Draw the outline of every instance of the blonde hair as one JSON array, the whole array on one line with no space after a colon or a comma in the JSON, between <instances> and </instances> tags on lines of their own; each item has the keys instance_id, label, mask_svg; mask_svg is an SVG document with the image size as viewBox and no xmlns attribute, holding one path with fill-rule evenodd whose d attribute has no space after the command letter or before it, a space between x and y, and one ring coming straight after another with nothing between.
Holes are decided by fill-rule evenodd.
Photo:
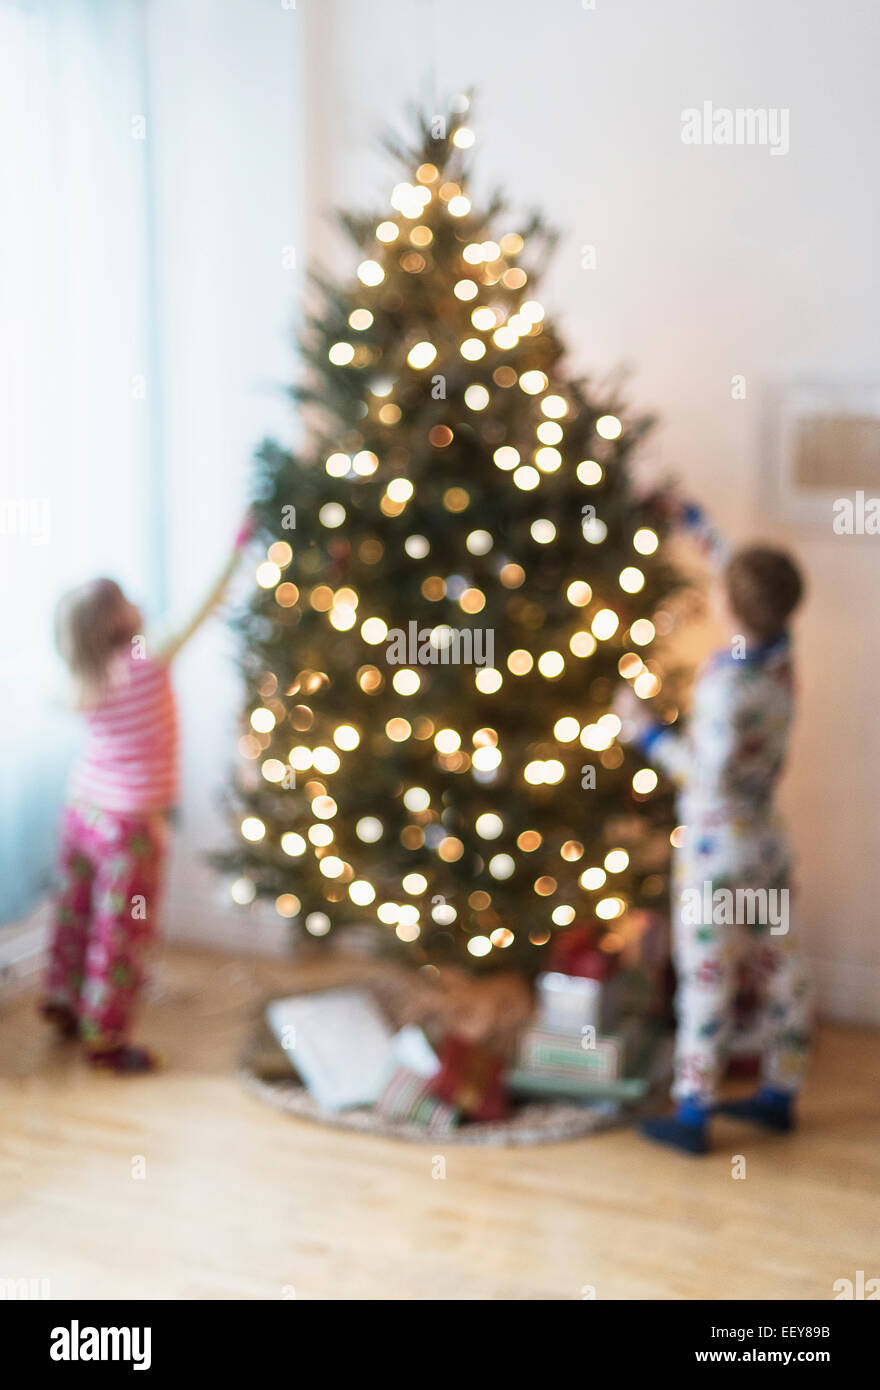
<instances>
[{"instance_id":1,"label":"blonde hair","mask_svg":"<svg viewBox=\"0 0 880 1390\"><path fill-rule=\"evenodd\" d=\"M110 689L110 669L113 658L130 640L133 634L128 625L119 621L119 610L126 600L117 582L107 578L98 578L64 595L58 603L55 620L56 645L75 681L75 703L81 708L100 703Z\"/></svg>"}]
</instances>

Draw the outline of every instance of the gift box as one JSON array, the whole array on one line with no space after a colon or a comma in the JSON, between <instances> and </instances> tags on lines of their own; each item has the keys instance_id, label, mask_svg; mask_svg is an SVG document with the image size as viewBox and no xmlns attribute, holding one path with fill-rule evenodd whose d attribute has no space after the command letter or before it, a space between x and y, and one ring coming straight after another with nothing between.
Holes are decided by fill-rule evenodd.
<instances>
[{"instance_id":1,"label":"gift box","mask_svg":"<svg viewBox=\"0 0 880 1390\"><path fill-rule=\"evenodd\" d=\"M585 1027L599 1028L602 999L602 986L598 980L588 977L568 975L555 971L540 974L536 980L537 1019L540 1027L553 1031L568 1032L580 1036Z\"/></svg>"},{"instance_id":2,"label":"gift box","mask_svg":"<svg viewBox=\"0 0 880 1390\"><path fill-rule=\"evenodd\" d=\"M553 941L548 966L550 971L572 976L588 978L601 982L609 981L617 973L620 964L618 955L600 950L595 930L589 925L576 925L570 929L557 935Z\"/></svg>"},{"instance_id":3,"label":"gift box","mask_svg":"<svg viewBox=\"0 0 880 1390\"><path fill-rule=\"evenodd\" d=\"M388 1121L413 1124L437 1134L449 1132L459 1121L459 1112L455 1107L436 1097L429 1091L429 1080L418 1072L406 1067L399 1067L394 1071L376 1105L377 1111Z\"/></svg>"},{"instance_id":4,"label":"gift box","mask_svg":"<svg viewBox=\"0 0 880 1390\"><path fill-rule=\"evenodd\" d=\"M590 1036L580 1039L544 1028L532 1027L521 1033L516 1053L515 1070L550 1075L560 1079L589 1077L595 1080L610 1081L618 1079L623 1073L624 1049L622 1039L615 1037L600 1037Z\"/></svg>"},{"instance_id":5,"label":"gift box","mask_svg":"<svg viewBox=\"0 0 880 1390\"><path fill-rule=\"evenodd\" d=\"M493 1121L505 1118L508 1113L508 1099L503 1073L505 1068L499 1055L459 1037L450 1034L444 1040L440 1054L440 1071L427 1083L431 1094L453 1106L469 1119L480 1121Z\"/></svg>"}]
</instances>

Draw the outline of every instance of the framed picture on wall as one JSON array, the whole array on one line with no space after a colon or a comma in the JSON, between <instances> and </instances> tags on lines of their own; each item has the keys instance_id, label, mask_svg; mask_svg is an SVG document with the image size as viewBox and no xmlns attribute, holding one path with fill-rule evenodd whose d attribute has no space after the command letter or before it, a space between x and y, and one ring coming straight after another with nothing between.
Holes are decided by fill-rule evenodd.
<instances>
[{"instance_id":1,"label":"framed picture on wall","mask_svg":"<svg viewBox=\"0 0 880 1390\"><path fill-rule=\"evenodd\" d=\"M880 382L813 381L776 386L769 394L766 442L765 488L772 512L784 521L832 528L836 517L847 510L844 499L850 500L856 535L862 529L859 523L871 498L880 496Z\"/></svg>"}]
</instances>

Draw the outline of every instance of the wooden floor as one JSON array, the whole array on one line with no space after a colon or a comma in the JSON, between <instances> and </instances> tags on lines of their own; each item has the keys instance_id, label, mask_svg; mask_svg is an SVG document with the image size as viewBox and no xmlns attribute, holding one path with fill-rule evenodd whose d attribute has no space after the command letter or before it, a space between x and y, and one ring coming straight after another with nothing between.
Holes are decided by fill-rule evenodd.
<instances>
[{"instance_id":1,"label":"wooden floor","mask_svg":"<svg viewBox=\"0 0 880 1390\"><path fill-rule=\"evenodd\" d=\"M717 1152L696 1161L654 1148L626 1129L564 1145L518 1150L449 1147L445 1179L432 1178L432 1161L443 1141L422 1147L336 1132L275 1113L242 1091L233 1063L257 1001L295 978L288 963L229 959L194 952L168 951L141 1035L164 1049L171 1067L161 1076L125 1081L89 1074L71 1049L50 1044L27 998L0 1013L0 1278L49 1279L52 1298L276 1299L294 1296L303 1299L581 1299L590 1286L598 1299L830 1299L835 1279L880 1275L880 1034L830 1027L822 1031L799 1134L789 1138L764 1137L727 1121L717 1123ZM746 1156L746 1179L731 1177L733 1156ZM145 1178L132 1176L139 1159L145 1160Z\"/></svg>"}]
</instances>

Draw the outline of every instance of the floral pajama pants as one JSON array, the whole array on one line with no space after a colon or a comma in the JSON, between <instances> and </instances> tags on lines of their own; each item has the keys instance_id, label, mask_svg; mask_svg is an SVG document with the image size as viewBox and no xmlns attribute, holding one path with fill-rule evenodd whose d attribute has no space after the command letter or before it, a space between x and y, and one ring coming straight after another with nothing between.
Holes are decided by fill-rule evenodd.
<instances>
[{"instance_id":1,"label":"floral pajama pants","mask_svg":"<svg viewBox=\"0 0 880 1390\"><path fill-rule=\"evenodd\" d=\"M736 890L789 890L790 860L784 833L774 825L756 829L754 822L731 821L709 827L687 826L684 845L676 851L673 872L673 945L677 977L677 1031L673 1095L678 1099L693 1097L708 1105L715 1099L733 1024L733 1012L740 965L749 965L757 987L763 1043L761 1081L774 1089L796 1092L802 1083L809 1049L811 991L790 932L773 930L765 915L736 909ZM724 897L734 904L734 921L725 921ZM790 899L768 896L768 902L786 902ZM706 910L712 902L719 904L713 911ZM704 910L694 910L698 899Z\"/></svg>"},{"instance_id":2,"label":"floral pajama pants","mask_svg":"<svg viewBox=\"0 0 880 1390\"><path fill-rule=\"evenodd\" d=\"M62 816L59 875L48 975L47 999L70 1008L79 1017L81 1038L92 1048L113 1047L127 1040L131 1016L143 977L143 962L146 948L154 935L168 829L165 814L125 815L69 804Z\"/></svg>"}]
</instances>

